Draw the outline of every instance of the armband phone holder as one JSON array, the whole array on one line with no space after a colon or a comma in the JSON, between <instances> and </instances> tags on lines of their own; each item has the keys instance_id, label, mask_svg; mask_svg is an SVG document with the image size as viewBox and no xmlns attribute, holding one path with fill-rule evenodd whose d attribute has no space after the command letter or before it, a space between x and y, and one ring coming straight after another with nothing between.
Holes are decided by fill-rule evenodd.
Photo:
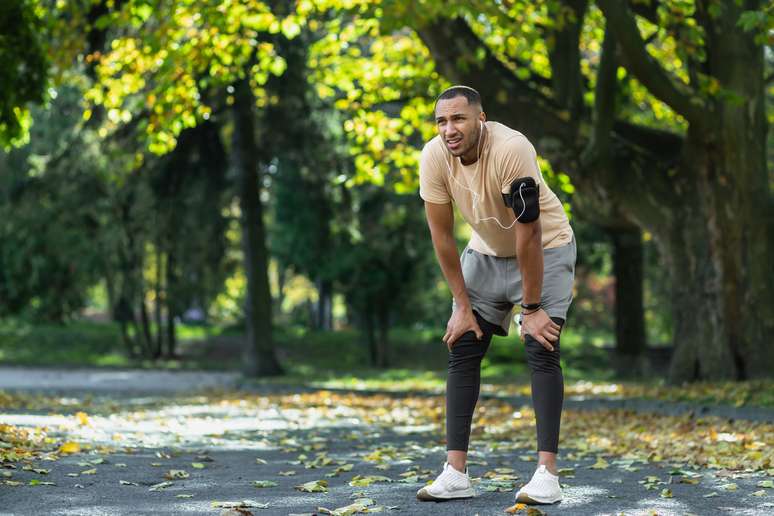
<instances>
[{"instance_id":1,"label":"armband phone holder","mask_svg":"<svg viewBox=\"0 0 774 516\"><path fill-rule=\"evenodd\" d=\"M521 223L528 223L537 220L539 216L539 186L532 177L525 177L515 180L511 185L510 192L506 194L502 194L505 205L512 208L516 216L516 220Z\"/></svg>"}]
</instances>

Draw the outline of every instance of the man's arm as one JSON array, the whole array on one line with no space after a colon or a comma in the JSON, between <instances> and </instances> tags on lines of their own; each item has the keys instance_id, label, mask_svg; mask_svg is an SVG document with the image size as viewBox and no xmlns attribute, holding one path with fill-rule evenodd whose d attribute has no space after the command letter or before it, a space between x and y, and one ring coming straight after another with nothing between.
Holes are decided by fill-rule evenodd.
<instances>
[{"instance_id":1,"label":"man's arm","mask_svg":"<svg viewBox=\"0 0 774 516\"><path fill-rule=\"evenodd\" d=\"M542 226L539 219L529 223L516 223L516 230L517 245L516 252L522 279L522 304L528 304L541 303L543 272Z\"/></svg>"},{"instance_id":2,"label":"man's arm","mask_svg":"<svg viewBox=\"0 0 774 516\"><path fill-rule=\"evenodd\" d=\"M468 331L474 331L479 339L484 336L473 315L470 300L466 289L453 233L454 221L452 203L438 204L425 202L425 210L433 244L440 267L455 300L457 307L448 324L443 340L450 349L455 341L463 334Z\"/></svg>"},{"instance_id":3,"label":"man's arm","mask_svg":"<svg viewBox=\"0 0 774 516\"><path fill-rule=\"evenodd\" d=\"M542 302L541 297L544 270L543 265L542 231L540 219L527 223L516 223L516 229L517 247L516 251L522 279L522 304L536 304ZM553 351L552 343L558 340L560 327L550 319L543 309L529 312L524 312L522 326L522 335L529 334L548 350Z\"/></svg>"}]
</instances>

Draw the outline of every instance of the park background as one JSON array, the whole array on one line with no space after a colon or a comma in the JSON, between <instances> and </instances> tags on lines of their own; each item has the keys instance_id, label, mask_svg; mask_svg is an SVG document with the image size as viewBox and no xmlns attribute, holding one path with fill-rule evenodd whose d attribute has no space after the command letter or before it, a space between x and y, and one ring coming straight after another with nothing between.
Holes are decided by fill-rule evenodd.
<instances>
[{"instance_id":1,"label":"park background","mask_svg":"<svg viewBox=\"0 0 774 516\"><path fill-rule=\"evenodd\" d=\"M15 368L239 372L242 387L283 386L436 394L444 391L447 350L441 339L450 313L451 298L437 264L418 191L418 157L423 143L434 136L433 102L450 84L468 84L481 92L487 117L523 132L536 146L543 175L562 202L578 239L575 299L561 341L567 396L613 399L654 399L761 409L774 405L774 291L771 286L774 236L772 102L774 8L753 0L587 1L220 0L9 0L0 7L0 362ZM515 325L507 338L495 337L482 367L484 394L529 396L529 372ZM5 392L5 410L28 406L24 395ZM470 234L460 218L455 228L460 250ZM758 470L772 467L761 456Z\"/></svg>"}]
</instances>

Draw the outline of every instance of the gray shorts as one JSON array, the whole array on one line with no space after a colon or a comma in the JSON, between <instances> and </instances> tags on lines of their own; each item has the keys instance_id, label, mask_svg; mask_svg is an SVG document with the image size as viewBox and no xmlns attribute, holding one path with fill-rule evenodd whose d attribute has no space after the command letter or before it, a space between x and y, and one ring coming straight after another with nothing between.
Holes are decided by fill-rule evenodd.
<instances>
[{"instance_id":1,"label":"gray shorts","mask_svg":"<svg viewBox=\"0 0 774 516\"><path fill-rule=\"evenodd\" d=\"M471 306L486 320L499 326L503 331L500 335L507 335L510 325L512 308L522 302L522 287L521 272L516 257L498 257L486 255L466 247L460 258L462 271ZM554 248L544 249L544 271L541 300L544 309L550 317L558 317L566 320L567 311L572 301L575 265L577 252L574 235L570 244ZM452 310L457 306L453 300Z\"/></svg>"}]
</instances>

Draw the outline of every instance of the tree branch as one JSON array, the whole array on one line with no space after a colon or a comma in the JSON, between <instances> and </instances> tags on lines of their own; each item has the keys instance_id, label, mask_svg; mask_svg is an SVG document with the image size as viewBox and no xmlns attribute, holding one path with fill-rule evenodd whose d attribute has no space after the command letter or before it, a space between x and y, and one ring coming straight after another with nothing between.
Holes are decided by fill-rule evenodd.
<instances>
[{"instance_id":1,"label":"tree branch","mask_svg":"<svg viewBox=\"0 0 774 516\"><path fill-rule=\"evenodd\" d=\"M577 124L585 109L583 98L583 86L580 62L580 35L587 7L587 0L561 0L562 10L567 9L572 12L572 16L567 16L563 23L557 24L557 28L551 29L550 36L553 40L553 45L549 45L549 54L552 73L552 87L555 99L563 108L569 111L573 123Z\"/></svg>"},{"instance_id":2,"label":"tree branch","mask_svg":"<svg viewBox=\"0 0 774 516\"><path fill-rule=\"evenodd\" d=\"M620 0L598 0L597 4L603 12L608 23L616 27L616 35L626 61L626 66L645 87L656 97L665 103L688 120L692 125L705 126L709 120L704 102L687 86L677 79L671 76L648 52L632 14L624 2Z\"/></svg>"},{"instance_id":3,"label":"tree branch","mask_svg":"<svg viewBox=\"0 0 774 516\"><path fill-rule=\"evenodd\" d=\"M486 100L485 107L495 112L510 115L508 121L532 139L547 138L557 138L563 142L571 142L575 140L574 132L568 123L569 117L554 101L514 75L478 38L463 19L456 18L452 20L438 19L417 29L417 33L430 50L439 72L454 82L467 84L476 88ZM485 56L483 60L477 59L476 52L482 50Z\"/></svg>"},{"instance_id":4,"label":"tree branch","mask_svg":"<svg viewBox=\"0 0 774 516\"><path fill-rule=\"evenodd\" d=\"M516 78L510 69L501 63L488 52L485 62L480 63L469 57L476 48L485 48L483 43L474 34L463 20L440 19L432 24L417 28L417 32L430 51L441 74L453 81L467 84L479 90L485 98L486 108L498 113L498 117L504 122L524 130L531 138L545 138L557 140L569 152L574 152L577 144L577 133L568 125L569 117L562 118L562 108L527 83ZM616 120L613 130L625 141L634 147L645 150L653 156L670 159L678 153L682 144L682 136L666 131L642 126L623 120Z\"/></svg>"},{"instance_id":5,"label":"tree branch","mask_svg":"<svg viewBox=\"0 0 774 516\"><path fill-rule=\"evenodd\" d=\"M618 67L618 61L616 57L616 50L615 37L611 28L608 25L605 29L605 38L602 42L602 55L599 61L599 69L597 73L597 83L594 93L594 113L592 117L593 129L589 147L592 151L591 154L599 154L607 157L610 153L610 138L615 120L615 100L618 78L616 74Z\"/></svg>"}]
</instances>

